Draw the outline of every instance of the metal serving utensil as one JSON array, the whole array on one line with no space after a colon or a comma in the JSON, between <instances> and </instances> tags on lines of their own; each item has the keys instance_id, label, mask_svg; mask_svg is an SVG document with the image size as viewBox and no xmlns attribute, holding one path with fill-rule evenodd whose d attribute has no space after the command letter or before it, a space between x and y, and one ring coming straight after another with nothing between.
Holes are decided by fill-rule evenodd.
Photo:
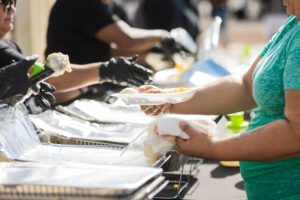
<instances>
[{"instance_id":1,"label":"metal serving utensil","mask_svg":"<svg viewBox=\"0 0 300 200\"><path fill-rule=\"evenodd\" d=\"M146 127L138 134L137 135L128 145L124 148L120 154L121 157L129 148L130 147L134 144L137 140L138 139L147 131L148 127L146 124ZM163 112L158 115L156 116L158 117L162 116L164 114Z\"/></svg>"},{"instance_id":2,"label":"metal serving utensil","mask_svg":"<svg viewBox=\"0 0 300 200\"><path fill-rule=\"evenodd\" d=\"M121 157L129 148L130 147L134 144L137 140L138 139L147 131L148 127L147 126L138 134L137 135L125 148L124 148L120 154Z\"/></svg>"}]
</instances>

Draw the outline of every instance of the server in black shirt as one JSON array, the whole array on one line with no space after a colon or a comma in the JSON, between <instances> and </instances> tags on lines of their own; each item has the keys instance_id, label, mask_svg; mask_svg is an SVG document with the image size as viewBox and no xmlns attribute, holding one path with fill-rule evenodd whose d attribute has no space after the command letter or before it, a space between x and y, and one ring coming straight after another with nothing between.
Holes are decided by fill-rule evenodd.
<instances>
[{"instance_id":1,"label":"server in black shirt","mask_svg":"<svg viewBox=\"0 0 300 200\"><path fill-rule=\"evenodd\" d=\"M45 54L47 55L53 52L59 51L69 55L72 63L80 64L84 64L93 62L106 61L115 56L132 56L135 54L141 54L145 53L156 45L162 40L169 37L169 32L162 30L149 30L139 29L131 27L112 12L114 9L110 6L114 6L110 0L57 0L53 7L50 15L47 36L47 46Z\"/></svg>"},{"instance_id":2,"label":"server in black shirt","mask_svg":"<svg viewBox=\"0 0 300 200\"><path fill-rule=\"evenodd\" d=\"M71 65L73 71L62 76L49 79L47 80L57 88L57 103L69 101L80 95L77 91L81 88L93 84L103 82L111 82L125 86L141 85L149 81L152 73L148 70L141 66L136 64L132 59L127 59L122 57L110 59L108 62L100 62L81 65ZM13 18L16 11L15 4L17 2L13 1L0 1L0 68L12 64L13 68L9 67L1 71L0 89L6 88L7 84L15 86L12 88L17 88L18 84L22 84L19 79L26 80L26 74L27 70L17 70L15 62L26 61L26 57L22 53L17 44L4 39L7 33L13 30ZM23 86L30 84L27 81L23 82ZM2 90L3 97L8 94ZM69 96L64 95L60 96L61 93L67 93ZM19 90L18 91L24 92L27 88ZM22 66L24 66L24 62L21 62ZM17 79L18 83L13 81ZM10 82L7 82L8 78ZM53 92L51 89L50 93Z\"/></svg>"},{"instance_id":3,"label":"server in black shirt","mask_svg":"<svg viewBox=\"0 0 300 200\"><path fill-rule=\"evenodd\" d=\"M2 39L7 33L13 29L13 18L15 11L16 0L12 0L10 1L1 1L0 4L0 70L0 102L3 103L4 102L8 104L13 105L21 100L26 104L29 112L35 114L44 110L50 107L50 103L55 99L51 92L54 92L54 88L50 84L44 83L39 83L38 87L33 83L29 79L27 75L28 69L30 68L34 61L28 60L26 58L22 53L19 47L14 43L6 41ZM35 90L35 93L31 95L30 88Z\"/></svg>"},{"instance_id":4,"label":"server in black shirt","mask_svg":"<svg viewBox=\"0 0 300 200\"><path fill-rule=\"evenodd\" d=\"M114 4L111 0L57 0L53 7L49 18L49 22L47 34L47 47L45 52L46 56L53 52L61 52L69 55L71 62L77 64L83 64L102 61L106 61L115 56L132 56L136 54L140 55L140 63L145 64L144 58L148 51L158 44L161 41L170 37L168 32L163 30L149 30L139 29L131 27L114 13L115 9L113 8ZM102 100L107 100L112 90L116 91L122 89L114 84L107 83L100 85L95 85L91 87L80 90L86 92L90 98L96 98ZM74 96L78 96L79 91L68 91L70 92L60 93L56 96L60 99L68 99Z\"/></svg>"}]
</instances>

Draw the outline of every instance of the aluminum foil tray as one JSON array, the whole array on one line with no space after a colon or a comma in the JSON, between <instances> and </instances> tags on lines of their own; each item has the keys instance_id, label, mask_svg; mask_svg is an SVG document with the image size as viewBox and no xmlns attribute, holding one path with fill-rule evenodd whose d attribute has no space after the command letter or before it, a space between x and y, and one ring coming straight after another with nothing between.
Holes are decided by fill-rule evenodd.
<instances>
[{"instance_id":1,"label":"aluminum foil tray","mask_svg":"<svg viewBox=\"0 0 300 200\"><path fill-rule=\"evenodd\" d=\"M38 115L34 115L30 116L31 121L34 123L37 128L50 135L55 136L71 139L86 140L98 142L108 142L126 144L132 140L144 129L144 125L124 124L98 124L92 123L69 116L53 110L49 110Z\"/></svg>"},{"instance_id":2,"label":"aluminum foil tray","mask_svg":"<svg viewBox=\"0 0 300 200\"><path fill-rule=\"evenodd\" d=\"M139 193L138 199L144 198L157 186L163 181L161 169L138 167L126 167L95 165L58 166L33 163L0 163L0 199L51 199L55 198L72 199L103 199L107 198L112 199L122 199L125 197L131 197L127 199L135 199L134 194ZM146 187L148 191L140 191Z\"/></svg>"},{"instance_id":3,"label":"aluminum foil tray","mask_svg":"<svg viewBox=\"0 0 300 200\"><path fill-rule=\"evenodd\" d=\"M83 100L78 100L67 106L58 106L57 109L68 114L93 122L108 123L124 123L143 124L147 124L152 121L152 118L148 116L141 112L138 106L113 105L100 102L95 100L81 99Z\"/></svg>"},{"instance_id":4,"label":"aluminum foil tray","mask_svg":"<svg viewBox=\"0 0 300 200\"><path fill-rule=\"evenodd\" d=\"M37 135L30 121L25 107L21 106L16 108L8 107L0 109L0 151L4 153L9 159L28 161L33 161L45 163L49 163L64 164L70 162L86 163L93 164L112 165L135 166L152 166L153 164L144 156L143 149L138 144L134 146L122 156L120 157L121 149L102 148L89 146L81 146L41 144Z\"/></svg>"}]
</instances>

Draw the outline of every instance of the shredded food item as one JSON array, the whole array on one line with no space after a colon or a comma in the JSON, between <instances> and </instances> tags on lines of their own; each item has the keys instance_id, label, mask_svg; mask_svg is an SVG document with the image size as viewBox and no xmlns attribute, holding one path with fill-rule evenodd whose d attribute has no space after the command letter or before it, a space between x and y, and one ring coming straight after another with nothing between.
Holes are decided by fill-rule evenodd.
<instances>
[{"instance_id":1,"label":"shredded food item","mask_svg":"<svg viewBox=\"0 0 300 200\"><path fill-rule=\"evenodd\" d=\"M73 71L72 70L70 66L69 56L61 53L53 53L49 55L48 56L45 63L46 63L47 66L51 68L54 72L55 73L52 75L56 77L61 75L64 74L65 71L69 72Z\"/></svg>"},{"instance_id":2,"label":"shredded food item","mask_svg":"<svg viewBox=\"0 0 300 200\"><path fill-rule=\"evenodd\" d=\"M169 94L178 93L185 92L189 90L188 88L181 87L179 88L175 88L172 90L166 90L158 88L155 88L144 91L143 93L155 93L160 94L158 93L163 94Z\"/></svg>"}]
</instances>

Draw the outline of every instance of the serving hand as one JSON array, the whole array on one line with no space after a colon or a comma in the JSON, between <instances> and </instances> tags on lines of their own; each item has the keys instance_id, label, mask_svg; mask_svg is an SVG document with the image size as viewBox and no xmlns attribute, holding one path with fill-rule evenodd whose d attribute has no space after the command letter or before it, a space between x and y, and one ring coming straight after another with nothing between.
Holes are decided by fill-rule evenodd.
<instances>
[{"instance_id":1,"label":"serving hand","mask_svg":"<svg viewBox=\"0 0 300 200\"><path fill-rule=\"evenodd\" d=\"M173 104L169 103L164 103L166 104L156 105L141 105L140 107L143 112L148 115L161 115L165 113L168 113ZM162 89L151 85L145 85L138 88L138 90L139 93L142 93L151 89L159 90L163 90Z\"/></svg>"},{"instance_id":2,"label":"serving hand","mask_svg":"<svg viewBox=\"0 0 300 200\"><path fill-rule=\"evenodd\" d=\"M182 154L195 157L208 158L209 158L212 153L213 144L213 140L211 135L203 133L195 127L185 121L181 121L180 123L180 127L189 137L189 139L183 139L179 137L178 136L176 140L177 144L177 151Z\"/></svg>"}]
</instances>

